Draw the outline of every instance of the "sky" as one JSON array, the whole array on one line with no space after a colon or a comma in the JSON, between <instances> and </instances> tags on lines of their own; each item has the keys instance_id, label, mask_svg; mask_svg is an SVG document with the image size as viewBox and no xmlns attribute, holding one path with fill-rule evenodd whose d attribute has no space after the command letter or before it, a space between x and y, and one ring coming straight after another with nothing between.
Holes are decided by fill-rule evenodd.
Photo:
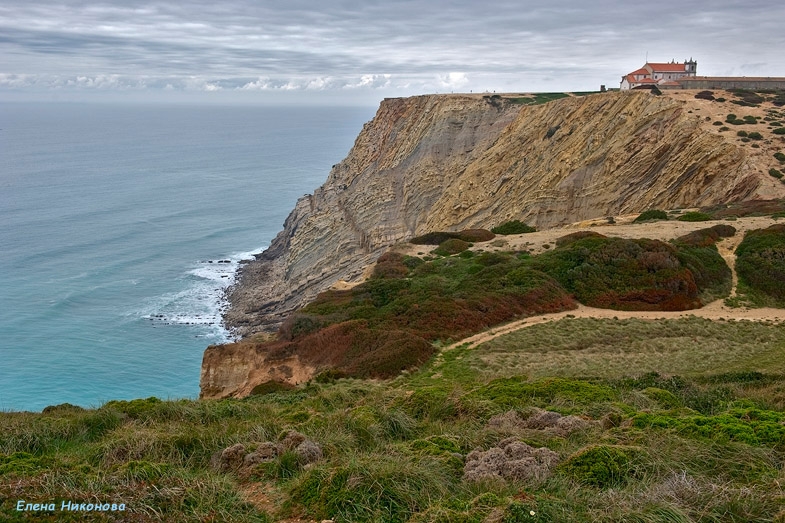
<instances>
[{"instance_id":1,"label":"sky","mask_svg":"<svg viewBox=\"0 0 785 523\"><path fill-rule=\"evenodd\" d=\"M351 0L179 0L175 1L95 0L3 0L0 4L0 101L27 100L82 100L187 101L255 103L322 103L373 105L385 97L454 92L530 92L598 90L601 84L617 88L622 76L650 62L697 60L699 76L785 76L785 3L781 0L656 0L552 0L548 1L466 0Z\"/></svg>"}]
</instances>

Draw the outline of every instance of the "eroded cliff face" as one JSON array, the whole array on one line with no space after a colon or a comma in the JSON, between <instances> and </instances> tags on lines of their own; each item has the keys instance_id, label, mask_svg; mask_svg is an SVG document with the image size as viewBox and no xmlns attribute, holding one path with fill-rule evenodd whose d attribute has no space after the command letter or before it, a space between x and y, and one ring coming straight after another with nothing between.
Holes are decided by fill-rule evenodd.
<instances>
[{"instance_id":1,"label":"eroded cliff face","mask_svg":"<svg viewBox=\"0 0 785 523\"><path fill-rule=\"evenodd\" d=\"M683 102L642 92L625 92L566 98L539 106L521 106L503 98L477 95L433 95L383 101L375 118L363 128L347 158L332 169L325 184L299 201L268 250L242 269L238 282L228 295L231 307L224 320L241 335L275 329L288 314L340 280L355 281L371 263L391 245L429 231L492 227L510 219L519 219L542 229L582 220L659 208L692 207L754 198L765 176L746 161L744 150L716 134L700 130L699 117L688 113Z\"/></svg>"}]
</instances>

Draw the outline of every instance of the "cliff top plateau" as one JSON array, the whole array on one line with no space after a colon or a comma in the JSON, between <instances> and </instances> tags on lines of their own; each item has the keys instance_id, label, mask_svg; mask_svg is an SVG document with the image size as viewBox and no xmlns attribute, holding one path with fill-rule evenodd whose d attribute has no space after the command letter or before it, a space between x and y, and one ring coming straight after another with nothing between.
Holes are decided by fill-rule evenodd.
<instances>
[{"instance_id":1,"label":"cliff top plateau","mask_svg":"<svg viewBox=\"0 0 785 523\"><path fill-rule=\"evenodd\" d=\"M649 208L676 209L785 196L785 186L768 173L782 166L774 156L785 149L785 136L774 133L785 119L785 110L765 98L757 104L738 105L742 95L724 92L696 99L697 91L674 91L658 97L647 92L610 92L582 96L488 95L435 95L383 100L374 119L364 126L347 158L332 168L324 185L300 199L269 248L241 270L237 284L227 293L231 306L224 321L241 336L275 331L289 314L338 282L359 282L373 262L391 246L430 231L490 228L505 221L520 220L541 230L598 218L640 212Z\"/></svg>"}]
</instances>

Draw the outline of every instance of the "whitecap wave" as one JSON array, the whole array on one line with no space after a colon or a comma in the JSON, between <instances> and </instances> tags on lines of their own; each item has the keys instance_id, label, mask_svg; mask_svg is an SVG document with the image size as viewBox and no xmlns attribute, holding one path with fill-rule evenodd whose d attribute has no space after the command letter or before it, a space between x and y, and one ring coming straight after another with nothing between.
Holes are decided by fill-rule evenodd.
<instances>
[{"instance_id":1,"label":"whitecap wave","mask_svg":"<svg viewBox=\"0 0 785 523\"><path fill-rule=\"evenodd\" d=\"M235 282L235 277L242 261L252 260L255 254L262 252L263 248L252 251L241 252L225 257L199 261L185 272L182 278L184 287L182 291L160 295L151 301L142 313L142 318L154 327L177 326L185 326L193 329L195 337L203 337L217 343L233 341L232 333L223 327L222 316L228 306L225 296L226 289Z\"/></svg>"}]
</instances>

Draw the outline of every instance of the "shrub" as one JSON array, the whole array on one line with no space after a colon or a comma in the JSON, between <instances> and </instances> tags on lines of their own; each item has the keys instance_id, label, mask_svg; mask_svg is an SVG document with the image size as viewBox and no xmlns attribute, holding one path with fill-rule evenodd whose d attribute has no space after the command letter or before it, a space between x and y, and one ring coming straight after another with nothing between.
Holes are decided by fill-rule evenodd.
<instances>
[{"instance_id":1,"label":"shrub","mask_svg":"<svg viewBox=\"0 0 785 523\"><path fill-rule=\"evenodd\" d=\"M785 135L785 127L780 127L778 128L777 128L772 131L774 134L781 135Z\"/></svg>"},{"instance_id":2,"label":"shrub","mask_svg":"<svg viewBox=\"0 0 785 523\"><path fill-rule=\"evenodd\" d=\"M113 400L104 404L103 408L112 410L123 413L134 419L142 419L147 418L159 408L162 406L162 401L156 397L149 397L145 399L136 399L128 401L120 400Z\"/></svg>"},{"instance_id":3,"label":"shrub","mask_svg":"<svg viewBox=\"0 0 785 523\"><path fill-rule=\"evenodd\" d=\"M677 220L680 221L692 222L707 221L712 219L711 215L702 212L698 212L692 211L694 212L688 212L678 217Z\"/></svg>"},{"instance_id":4,"label":"shrub","mask_svg":"<svg viewBox=\"0 0 785 523\"><path fill-rule=\"evenodd\" d=\"M683 310L699 306L698 289L691 271L681 264L675 247L656 240L588 237L571 243L531 259L530 266L551 276L582 303L597 307L624 310Z\"/></svg>"},{"instance_id":5,"label":"shrub","mask_svg":"<svg viewBox=\"0 0 785 523\"><path fill-rule=\"evenodd\" d=\"M387 252L378 258L374 267L372 274L372 278L385 278L396 279L405 278L409 272L409 268L405 262L405 256L401 254L392 252Z\"/></svg>"},{"instance_id":6,"label":"shrub","mask_svg":"<svg viewBox=\"0 0 785 523\"><path fill-rule=\"evenodd\" d=\"M596 385L584 380L560 378L546 378L531 382L522 377L496 379L463 397L472 400L484 400L494 402L502 411L529 405L540 406L546 406L558 400L565 401L577 405L588 405L594 402L603 401L613 401L618 395L612 388L600 385Z\"/></svg>"},{"instance_id":7,"label":"shrub","mask_svg":"<svg viewBox=\"0 0 785 523\"><path fill-rule=\"evenodd\" d=\"M445 241L440 244L438 248L433 251L436 254L443 256L447 256L460 253L468 249L470 244L460 239L453 238Z\"/></svg>"},{"instance_id":8,"label":"shrub","mask_svg":"<svg viewBox=\"0 0 785 523\"><path fill-rule=\"evenodd\" d=\"M741 130L737 132L737 136L742 137L747 137L748 135L749 134L745 131Z\"/></svg>"},{"instance_id":9,"label":"shrub","mask_svg":"<svg viewBox=\"0 0 785 523\"><path fill-rule=\"evenodd\" d=\"M496 234L507 235L528 233L535 232L536 228L530 226L518 220L513 220L511 221L505 222L491 229L491 232Z\"/></svg>"},{"instance_id":10,"label":"shrub","mask_svg":"<svg viewBox=\"0 0 785 523\"><path fill-rule=\"evenodd\" d=\"M705 247L713 245L721 238L734 236L736 232L735 227L725 224L718 224L709 228L697 230L677 238L672 242L678 245L680 244L692 247Z\"/></svg>"},{"instance_id":11,"label":"shrub","mask_svg":"<svg viewBox=\"0 0 785 523\"><path fill-rule=\"evenodd\" d=\"M785 303L785 225L777 224L768 228L748 231L736 250L737 261L736 265L739 281L756 291L771 297L781 303Z\"/></svg>"},{"instance_id":12,"label":"shrub","mask_svg":"<svg viewBox=\"0 0 785 523\"><path fill-rule=\"evenodd\" d=\"M495 234L485 229L468 229L458 232L459 235L457 238L466 242L475 243L489 241L495 238Z\"/></svg>"},{"instance_id":13,"label":"shrub","mask_svg":"<svg viewBox=\"0 0 785 523\"><path fill-rule=\"evenodd\" d=\"M760 140L764 137L758 132L751 132L748 134L748 138L752 140Z\"/></svg>"},{"instance_id":14,"label":"shrub","mask_svg":"<svg viewBox=\"0 0 785 523\"><path fill-rule=\"evenodd\" d=\"M704 90L705 91L701 91L695 95L696 100L697 99L703 99L712 101L715 99L713 95L714 94L712 91Z\"/></svg>"},{"instance_id":15,"label":"shrub","mask_svg":"<svg viewBox=\"0 0 785 523\"><path fill-rule=\"evenodd\" d=\"M772 167L769 171L769 174L773 177L778 178L776 179L781 179L783 176L782 172L777 169L773 168Z\"/></svg>"},{"instance_id":16,"label":"shrub","mask_svg":"<svg viewBox=\"0 0 785 523\"><path fill-rule=\"evenodd\" d=\"M640 428L653 427L663 429L672 429L682 434L698 438L743 442L750 445L779 447L785 444L785 426L783 426L783 415L778 412L748 407L744 408L732 408L724 412L713 415L697 415L679 416L664 414L639 413L633 419L633 426Z\"/></svg>"},{"instance_id":17,"label":"shrub","mask_svg":"<svg viewBox=\"0 0 785 523\"><path fill-rule=\"evenodd\" d=\"M651 209L653 210L647 210L640 214L633 222L641 222L649 220L659 220L657 219L667 220L668 216L666 212L661 210Z\"/></svg>"},{"instance_id":18,"label":"shrub","mask_svg":"<svg viewBox=\"0 0 785 523\"><path fill-rule=\"evenodd\" d=\"M484 229L468 229L458 232L449 232L445 231L431 232L411 239L410 243L417 245L439 245L450 239L458 239L467 242L482 242L492 240L495 236L493 233Z\"/></svg>"},{"instance_id":19,"label":"shrub","mask_svg":"<svg viewBox=\"0 0 785 523\"><path fill-rule=\"evenodd\" d=\"M724 126L719 129L721 131L727 131L730 129L726 126Z\"/></svg>"},{"instance_id":20,"label":"shrub","mask_svg":"<svg viewBox=\"0 0 785 523\"><path fill-rule=\"evenodd\" d=\"M719 224L712 227L691 232L676 239L671 242L677 246L678 252L677 256L681 264L691 272L699 291L701 300L704 304L729 294L732 286L732 273L726 262L719 253L715 245L716 241L723 237L735 236L736 228L725 224Z\"/></svg>"},{"instance_id":21,"label":"shrub","mask_svg":"<svg viewBox=\"0 0 785 523\"><path fill-rule=\"evenodd\" d=\"M556 239L555 243L557 247L561 247L569 244L575 241L585 238L606 238L605 236L596 232L592 231L579 231Z\"/></svg>"},{"instance_id":22,"label":"shrub","mask_svg":"<svg viewBox=\"0 0 785 523\"><path fill-rule=\"evenodd\" d=\"M773 155L775 159L776 159L781 163L785 163L785 154L781 152L778 152Z\"/></svg>"},{"instance_id":23,"label":"shrub","mask_svg":"<svg viewBox=\"0 0 785 523\"><path fill-rule=\"evenodd\" d=\"M568 458L559 468L565 474L581 483L603 489L623 486L629 479L641 475L639 470L642 453L640 448L614 445L595 445L582 449Z\"/></svg>"},{"instance_id":24,"label":"shrub","mask_svg":"<svg viewBox=\"0 0 785 523\"><path fill-rule=\"evenodd\" d=\"M438 245L449 239L457 238L459 233L439 231L441 232L432 232L419 236L415 237L410 240L410 243L417 245Z\"/></svg>"},{"instance_id":25,"label":"shrub","mask_svg":"<svg viewBox=\"0 0 785 523\"><path fill-rule=\"evenodd\" d=\"M717 121L713 122L713 125L716 126L722 126L723 124L724 123L720 121Z\"/></svg>"}]
</instances>

